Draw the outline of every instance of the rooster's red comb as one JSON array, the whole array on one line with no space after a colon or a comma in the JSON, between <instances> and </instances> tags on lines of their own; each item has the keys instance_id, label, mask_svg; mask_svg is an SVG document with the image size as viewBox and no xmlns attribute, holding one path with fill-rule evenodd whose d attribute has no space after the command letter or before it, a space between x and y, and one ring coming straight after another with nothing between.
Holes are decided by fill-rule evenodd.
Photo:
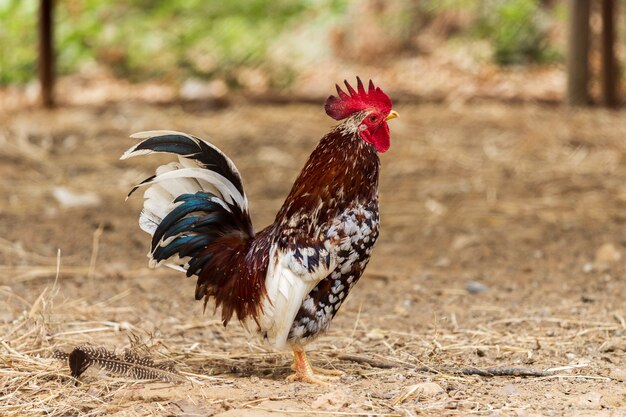
<instances>
[{"instance_id":1,"label":"rooster's red comb","mask_svg":"<svg viewBox=\"0 0 626 417\"><path fill-rule=\"evenodd\" d=\"M358 76L357 78L357 91L346 81L344 81L346 87L349 94L345 93L337 84L336 86L338 96L330 96L327 100L325 106L326 113L331 117L337 120L342 120L359 111L367 109L375 108L386 115L392 110L392 103L390 99L380 88L375 86L370 79L367 92Z\"/></svg>"}]
</instances>

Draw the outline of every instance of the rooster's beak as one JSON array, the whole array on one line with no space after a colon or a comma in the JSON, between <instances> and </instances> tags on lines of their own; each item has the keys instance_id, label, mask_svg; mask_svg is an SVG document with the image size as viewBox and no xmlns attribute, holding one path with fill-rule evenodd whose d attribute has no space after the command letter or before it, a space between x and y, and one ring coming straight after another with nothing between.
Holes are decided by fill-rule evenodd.
<instances>
[{"instance_id":1,"label":"rooster's beak","mask_svg":"<svg viewBox=\"0 0 626 417\"><path fill-rule=\"evenodd\" d=\"M398 118L399 116L399 115L396 111L392 110L385 119L385 121L392 120L390 119Z\"/></svg>"}]
</instances>

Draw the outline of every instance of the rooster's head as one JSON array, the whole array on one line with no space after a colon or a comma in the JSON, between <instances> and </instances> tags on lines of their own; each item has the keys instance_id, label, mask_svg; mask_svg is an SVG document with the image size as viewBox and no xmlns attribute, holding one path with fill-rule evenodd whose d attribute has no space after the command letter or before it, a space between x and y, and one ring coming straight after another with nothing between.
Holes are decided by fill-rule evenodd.
<instances>
[{"instance_id":1,"label":"rooster's head","mask_svg":"<svg viewBox=\"0 0 626 417\"><path fill-rule=\"evenodd\" d=\"M357 78L357 91L348 82L344 80L348 93L344 92L337 84L337 96L330 96L327 100L325 106L326 113L336 120L349 119L355 126L361 138L375 147L378 152L386 152L390 146L390 135L387 121L399 116L397 112L392 110L392 103L390 99L380 88L375 86L370 79L367 92L358 76Z\"/></svg>"}]
</instances>

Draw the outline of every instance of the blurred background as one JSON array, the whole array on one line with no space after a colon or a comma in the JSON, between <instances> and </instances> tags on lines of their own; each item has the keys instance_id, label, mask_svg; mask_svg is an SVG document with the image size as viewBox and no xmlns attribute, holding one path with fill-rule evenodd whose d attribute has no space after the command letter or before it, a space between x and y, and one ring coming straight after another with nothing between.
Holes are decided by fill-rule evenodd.
<instances>
[{"instance_id":1,"label":"blurred background","mask_svg":"<svg viewBox=\"0 0 626 417\"><path fill-rule=\"evenodd\" d=\"M322 109L336 82L373 79L392 99L401 118L390 121L391 149L383 155L380 181L381 235L365 275L344 303L329 332L317 341L311 358L315 364L347 370L344 390L330 396L349 399L326 411L386 415L405 407L422 415L608 415L626 403L623 333L626 329L626 115L623 88L626 47L626 0L265 0L209 1L0 0L0 350L6 368L0 375L0 415L113 415L119 403L137 415L208 415L230 408L236 417L265 397L298 399L287 406L304 413L320 393L310 386L295 390L283 381L289 371L290 357L247 339L235 322L226 327L193 299L194 281L174 271L147 269L148 236L137 227L141 195L124 200L129 189L169 159L158 155L119 161L120 155L133 144L132 132L168 128L207 138L230 156L241 171L256 229L270 225L312 149L335 123ZM126 381L93 377L72 391L50 352L86 343L122 349L131 339L206 381L182 392L168 389L126 400ZM412 365L431 368L512 366L562 370L565 379L479 379L416 371ZM390 401L408 385L431 378L442 387L440 397L414 399L397 406ZM361 354L402 362L403 368L379 369L339 359L341 354Z\"/></svg>"},{"instance_id":2,"label":"blurred background","mask_svg":"<svg viewBox=\"0 0 626 417\"><path fill-rule=\"evenodd\" d=\"M624 54L625 29L617 24L625 13L620 1L496 0L362 0L242 1L225 3L195 0L153 2L138 0L125 2L90 0L39 1L0 0L0 43L0 84L17 96L4 91L3 99L32 103L38 94L37 79L38 59L47 91L55 73L60 83L55 96L63 103L79 103L136 98L153 101L186 100L226 100L233 92L254 96L285 95L285 99L318 99L326 94L330 81L362 73L374 73L395 92L426 100L464 100L481 97L558 102L566 98L567 75L576 86L570 86L570 102L603 101L613 106L620 101L619 79L624 75L615 62Z\"/></svg>"}]
</instances>

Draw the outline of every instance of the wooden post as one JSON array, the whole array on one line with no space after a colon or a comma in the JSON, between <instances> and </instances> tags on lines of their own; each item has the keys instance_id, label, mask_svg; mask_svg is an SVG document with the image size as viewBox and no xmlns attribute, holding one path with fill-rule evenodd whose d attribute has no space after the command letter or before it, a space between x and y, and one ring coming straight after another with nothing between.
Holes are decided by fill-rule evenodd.
<instances>
[{"instance_id":1,"label":"wooden post","mask_svg":"<svg viewBox=\"0 0 626 417\"><path fill-rule=\"evenodd\" d=\"M616 58L614 46L615 40L615 30L616 2L613 0L602 0L602 89L604 104L608 107L614 107L618 104L619 98L619 83Z\"/></svg>"},{"instance_id":2,"label":"wooden post","mask_svg":"<svg viewBox=\"0 0 626 417\"><path fill-rule=\"evenodd\" d=\"M44 107L51 108L54 106L54 83L55 73L54 69L53 28L53 16L54 0L40 0L39 17L39 50L38 69L41 92L41 99Z\"/></svg>"},{"instance_id":3,"label":"wooden post","mask_svg":"<svg viewBox=\"0 0 626 417\"><path fill-rule=\"evenodd\" d=\"M588 105L588 88L589 72L588 59L590 36L590 26L589 22L591 7L591 0L570 0L570 9L567 60L567 101L569 105Z\"/></svg>"}]
</instances>

